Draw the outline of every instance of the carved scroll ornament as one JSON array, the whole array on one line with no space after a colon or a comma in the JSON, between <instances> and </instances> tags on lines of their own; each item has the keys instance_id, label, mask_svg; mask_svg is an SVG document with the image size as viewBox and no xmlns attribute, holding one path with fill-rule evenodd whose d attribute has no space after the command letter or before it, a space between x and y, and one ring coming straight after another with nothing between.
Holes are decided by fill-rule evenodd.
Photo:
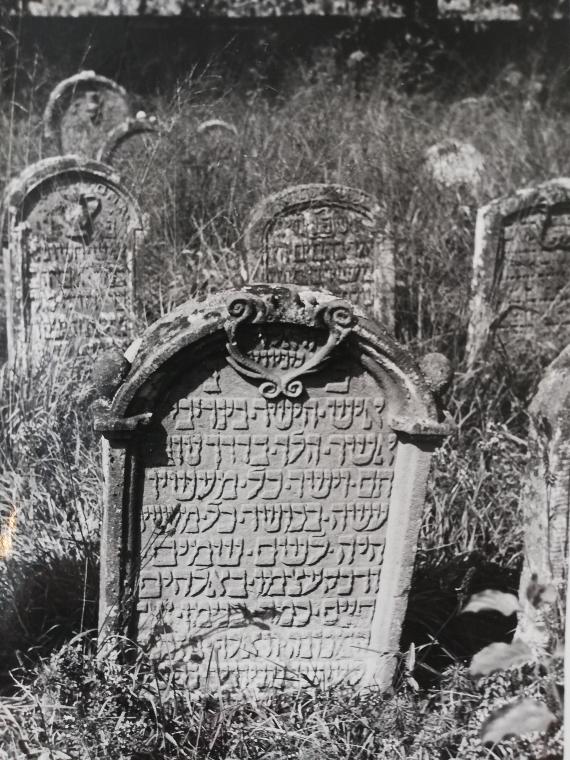
<instances>
[{"instance_id":1,"label":"carved scroll ornament","mask_svg":"<svg viewBox=\"0 0 570 760\"><path fill-rule=\"evenodd\" d=\"M299 366L284 370L278 367L270 368L263 366L245 354L239 346L240 328L245 325L260 324L273 321L275 307L255 295L244 293L232 298L227 307L229 316L225 323L225 328L228 339L226 346L228 353L227 361L241 376L260 381L259 391L265 399L275 399L282 395L290 399L298 398L304 390L304 385L300 378L321 369L337 346L346 339L356 322L351 306L343 300L334 300L320 306L314 311L314 327L328 330L327 341Z\"/></svg>"}]
</instances>

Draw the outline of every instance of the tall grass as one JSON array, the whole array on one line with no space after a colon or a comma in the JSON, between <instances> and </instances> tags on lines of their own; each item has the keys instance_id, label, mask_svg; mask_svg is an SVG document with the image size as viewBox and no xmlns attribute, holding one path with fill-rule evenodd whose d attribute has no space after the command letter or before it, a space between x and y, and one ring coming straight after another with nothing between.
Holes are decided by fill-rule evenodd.
<instances>
[{"instance_id":1,"label":"tall grass","mask_svg":"<svg viewBox=\"0 0 570 760\"><path fill-rule=\"evenodd\" d=\"M162 684L143 652L127 667L121 646L110 660L96 661L90 632L96 625L97 542L102 490L98 445L89 427L89 366L70 359L46 362L39 372L3 369L0 375L0 504L6 521L17 519L11 557L0 563L0 676L9 696L0 702L0 729L5 741L0 757L68 758L320 758L441 758L533 757L531 749L513 740L502 755L489 754L474 738L486 706L517 691L510 676L474 687L458 663L429 689L422 676L463 660L486 640L484 630L474 637L457 614L463 598L482 587L516 588L521 545L518 493L526 465L526 407L542 369L531 358L514 366L507 355L491 356L485 367L466 375L463 362L475 213L479 204L522 186L564 174L570 163L570 123L534 76L513 87L505 76L483 93L479 118L462 118L442 93L405 87L419 62L390 57L349 66L324 53L310 65L293 65L280 90L223 91L214 78L190 79L146 106L167 127L159 143L152 143L135 167L135 189L149 217L150 237L139 266L140 329L187 298L241 282L244 272L243 233L250 210L264 195L301 182L337 182L360 188L378 197L388 210L395 240L397 287L397 336L418 355L438 349L450 358L458 374L446 401L458 428L436 457L429 487L403 642L418 644L415 676L403 661L399 687L393 695L307 692L257 704L227 705ZM41 136L41 114L47 93L57 76L37 63L24 72L28 83L0 108L0 173L7 178L49 151ZM431 144L449 136L471 141L486 158L486 183L476 192L438 188L425 170L424 153ZM208 140L196 134L199 122L215 116L237 125L238 138ZM543 681L517 674L532 692L541 693ZM542 748L554 754L561 736L551 736ZM496 623L492 634L508 637L509 631ZM473 95L469 80L457 97Z\"/></svg>"}]
</instances>

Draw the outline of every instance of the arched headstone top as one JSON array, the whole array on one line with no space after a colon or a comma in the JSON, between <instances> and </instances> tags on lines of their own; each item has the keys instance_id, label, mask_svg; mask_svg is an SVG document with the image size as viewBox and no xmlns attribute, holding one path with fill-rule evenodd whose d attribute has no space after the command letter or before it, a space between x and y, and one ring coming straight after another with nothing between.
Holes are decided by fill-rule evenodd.
<instances>
[{"instance_id":1,"label":"arched headstone top","mask_svg":"<svg viewBox=\"0 0 570 760\"><path fill-rule=\"evenodd\" d=\"M232 364L231 346L238 327L260 329L275 323L331 332L329 323L335 310L346 319L350 318L350 336L341 349L359 356L365 364L370 360L383 368L400 400L398 410L392 421L394 428L410 434L427 435L446 435L450 428L438 412L437 401L430 387L430 382L413 358L383 327L346 302L329 293L290 285L258 284L244 287L241 291L222 291L202 301L188 301L150 326L133 351L131 368L112 402L112 416L122 418L131 414L151 411L150 396L160 395L160 384L155 377L156 372L186 349L204 341L220 339L228 346L229 360ZM301 378L315 371L308 358L296 377ZM243 365L254 377L256 369L246 360ZM260 384L269 379L261 373L257 376ZM328 354L317 365L325 365Z\"/></svg>"},{"instance_id":2,"label":"arched headstone top","mask_svg":"<svg viewBox=\"0 0 570 760\"><path fill-rule=\"evenodd\" d=\"M71 153L88 156L92 158L96 156L108 133L118 124L128 118L130 109L126 90L113 80L97 74L93 71L83 71L58 83L51 93L44 113L45 137L54 141L60 153L64 154Z\"/></svg>"},{"instance_id":3,"label":"arched headstone top","mask_svg":"<svg viewBox=\"0 0 570 760\"><path fill-rule=\"evenodd\" d=\"M394 272L393 249L387 212L373 196L359 189L337 184L316 183L289 187L266 197L253 208L244 236L247 263L250 281L297 283L317 288L325 288L362 306L391 331L394 324Z\"/></svg>"},{"instance_id":4,"label":"arched headstone top","mask_svg":"<svg viewBox=\"0 0 570 760\"><path fill-rule=\"evenodd\" d=\"M467 349L468 365L473 365L490 339L497 338L509 350L536 350L538 340L545 357L551 358L567 344L570 338L570 297L567 274L570 250L570 178L557 178L492 201L479 209L476 223L471 302Z\"/></svg>"},{"instance_id":5,"label":"arched headstone top","mask_svg":"<svg viewBox=\"0 0 570 760\"><path fill-rule=\"evenodd\" d=\"M97 156L97 160L108 164L113 165L116 152L128 141L136 135L141 135L146 134L158 136L164 131L155 117L149 117L145 115L127 119L116 127L109 133L105 142L100 149Z\"/></svg>"},{"instance_id":6,"label":"arched headstone top","mask_svg":"<svg viewBox=\"0 0 570 760\"><path fill-rule=\"evenodd\" d=\"M216 132L231 134L237 137L238 135L238 129L233 123L220 119L209 119L200 123L197 128L197 134L206 134L212 132Z\"/></svg>"},{"instance_id":7,"label":"arched headstone top","mask_svg":"<svg viewBox=\"0 0 570 760\"><path fill-rule=\"evenodd\" d=\"M27 167L18 175L10 180L5 189L2 202L2 208L5 216L11 209L16 215L18 221L22 221L26 213L26 205L34 195L55 179L73 182L86 178L101 182L110 187L129 204L131 212L129 219L135 229L140 225L142 214L136 200L131 192L122 184L120 175L109 166L101 162L74 155L68 155L45 158Z\"/></svg>"},{"instance_id":8,"label":"arched headstone top","mask_svg":"<svg viewBox=\"0 0 570 760\"><path fill-rule=\"evenodd\" d=\"M79 351L89 353L102 347L124 346L132 335L134 308L134 256L143 239L143 217L136 199L122 184L118 175L106 165L76 156L47 158L29 167L8 184L3 198L2 235L7 302L9 356L11 360L31 352L35 360L60 346L73 344Z\"/></svg>"},{"instance_id":9,"label":"arched headstone top","mask_svg":"<svg viewBox=\"0 0 570 760\"><path fill-rule=\"evenodd\" d=\"M94 403L95 427L105 436L106 500L102 535L100 630L103 637L112 630L127 630L161 667L172 663L188 688L254 693L306 683L388 687L394 671L432 452L449 430L423 373L407 351L347 301L321 291L295 286L259 284L189 302L149 327L138 346L127 349L130 370L117 354L98 371L101 398ZM436 388L443 364L433 360L425 365Z\"/></svg>"}]
</instances>

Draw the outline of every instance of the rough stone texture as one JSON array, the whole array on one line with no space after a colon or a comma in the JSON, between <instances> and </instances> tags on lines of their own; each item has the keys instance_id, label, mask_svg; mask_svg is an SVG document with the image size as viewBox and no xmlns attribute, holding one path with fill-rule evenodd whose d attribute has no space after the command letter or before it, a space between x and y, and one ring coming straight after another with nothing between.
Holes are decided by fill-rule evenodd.
<instances>
[{"instance_id":1,"label":"rough stone texture","mask_svg":"<svg viewBox=\"0 0 570 760\"><path fill-rule=\"evenodd\" d=\"M155 118L144 115L129 119L119 125L109 133L104 144L98 152L97 159L102 162L113 166L125 181L135 188L140 189L141 185L148 180L148 175L155 171L154 162L154 155L161 140L162 129Z\"/></svg>"},{"instance_id":2,"label":"rough stone texture","mask_svg":"<svg viewBox=\"0 0 570 760\"><path fill-rule=\"evenodd\" d=\"M318 0L235 0L142 0L24 0L24 12L33 15L62 16L103 15L178 15L182 13L186 15L249 16L300 15L349 15L364 16L373 14L388 17L401 17L409 3L405 0ZM439 16L455 16L476 20L518 20L521 14L518 3L504 0L437 0Z\"/></svg>"},{"instance_id":3,"label":"rough stone texture","mask_svg":"<svg viewBox=\"0 0 570 760\"><path fill-rule=\"evenodd\" d=\"M25 12L35 15L59 16L106 15L180 15L244 17L257 16L303 15L367 15L372 14L390 17L403 15L404 0L331 0L305 0L301 3L297 0L149 0L138 0L29 0L24 2Z\"/></svg>"},{"instance_id":4,"label":"rough stone texture","mask_svg":"<svg viewBox=\"0 0 570 760\"><path fill-rule=\"evenodd\" d=\"M472 289L467 350L468 365L472 367L490 339L509 350L537 352L551 359L570 341L570 291L567 272L570 247L570 179L560 178L494 201L479 209L476 226Z\"/></svg>"},{"instance_id":5,"label":"rough stone texture","mask_svg":"<svg viewBox=\"0 0 570 760\"><path fill-rule=\"evenodd\" d=\"M89 354L103 347L125 347L131 338L134 297L134 255L142 240L142 218L138 206L129 192L122 187L118 176L103 164L74 157L44 159L28 168L8 185L3 202L2 237L7 307L8 353L10 361L31 356L33 363L57 350L69 349Z\"/></svg>"},{"instance_id":6,"label":"rough stone texture","mask_svg":"<svg viewBox=\"0 0 570 760\"><path fill-rule=\"evenodd\" d=\"M362 306L390 330L394 328L394 271L393 248L387 215L373 197L359 190L339 185L311 184L289 187L262 200L252 211L245 235L245 242L250 282L260 281L294 283L327 289Z\"/></svg>"},{"instance_id":7,"label":"rough stone texture","mask_svg":"<svg viewBox=\"0 0 570 760\"><path fill-rule=\"evenodd\" d=\"M529 408L529 414L531 423L529 440L530 458L521 498L524 527L524 560L520 588L521 611L517 634L529 644L541 647L549 645L553 620L565 620L561 608L565 600L568 578L567 566L570 537L570 347L568 345L547 369ZM556 596L543 594L544 598L537 608L529 601L529 595L537 599L541 596L540 586L551 586L557 591Z\"/></svg>"},{"instance_id":8,"label":"rough stone texture","mask_svg":"<svg viewBox=\"0 0 570 760\"><path fill-rule=\"evenodd\" d=\"M420 523L431 452L449 430L418 367L385 330L330 294L295 287L261 285L220 293L201 302L190 301L149 327L131 358L133 366L110 403L104 399L95 406L95 428L105 435L106 491L101 564L100 635L121 629L148 645L157 662L180 668L189 688L253 691L318 683L389 684L393 673Z\"/></svg>"},{"instance_id":9,"label":"rough stone texture","mask_svg":"<svg viewBox=\"0 0 570 760\"><path fill-rule=\"evenodd\" d=\"M485 162L483 156L472 144L453 139L447 139L430 147L426 152L426 166L435 183L443 187L452 188L463 187L471 191L472 195L477 195L485 176Z\"/></svg>"},{"instance_id":10,"label":"rough stone texture","mask_svg":"<svg viewBox=\"0 0 570 760\"><path fill-rule=\"evenodd\" d=\"M94 158L98 153L111 130L128 118L130 110L126 91L114 81L90 71L83 71L60 82L51 93L44 114L44 120L46 137L54 142L58 152L62 154L71 154Z\"/></svg>"}]
</instances>

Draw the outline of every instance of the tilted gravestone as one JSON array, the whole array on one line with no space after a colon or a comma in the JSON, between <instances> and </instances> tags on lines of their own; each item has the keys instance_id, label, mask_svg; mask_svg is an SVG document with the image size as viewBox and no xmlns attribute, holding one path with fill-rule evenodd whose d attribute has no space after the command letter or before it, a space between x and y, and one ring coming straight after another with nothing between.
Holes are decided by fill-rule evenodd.
<instances>
[{"instance_id":1,"label":"tilted gravestone","mask_svg":"<svg viewBox=\"0 0 570 760\"><path fill-rule=\"evenodd\" d=\"M518 191L514 195L493 201L480 209L477 216L467 351L468 364L472 367L489 341L493 340L511 352L525 350L552 358L570 341L570 284L567 273L570 251L570 179L563 178L546 182L533 188Z\"/></svg>"},{"instance_id":2,"label":"tilted gravestone","mask_svg":"<svg viewBox=\"0 0 570 760\"><path fill-rule=\"evenodd\" d=\"M155 117L138 116L134 118L128 119L110 132L97 155L97 160L112 166L116 169L123 179L129 182L135 189L139 189L150 181L158 169L155 159L155 155L161 139L161 129Z\"/></svg>"},{"instance_id":3,"label":"tilted gravestone","mask_svg":"<svg viewBox=\"0 0 570 760\"><path fill-rule=\"evenodd\" d=\"M147 329L130 365L121 355L98 367L98 382L105 397L94 404L95 428L105 436L106 490L101 559L100 636L124 630L147 647L162 667L179 669L189 688L254 690L312 683L388 684L393 673L420 523L431 454L448 430L422 371L384 329L329 294L291 286L256 285L186 303ZM448 365L439 354L425 369L436 392L448 379Z\"/></svg>"},{"instance_id":4,"label":"tilted gravestone","mask_svg":"<svg viewBox=\"0 0 570 760\"><path fill-rule=\"evenodd\" d=\"M92 71L83 71L60 82L51 93L44 114L44 121L46 137L54 142L58 153L79 155L94 159L112 129L126 120L130 114L128 98L125 89L112 80L96 74Z\"/></svg>"},{"instance_id":5,"label":"tilted gravestone","mask_svg":"<svg viewBox=\"0 0 570 760\"><path fill-rule=\"evenodd\" d=\"M570 345L547 368L529 408L530 426L529 444L530 458L522 490L521 499L524 534L523 566L519 594L521 610L519 615L518 636L531 645L551 646L549 639L553 632L562 628L563 616L561 612L562 602L565 598L568 581L568 560L570 541Z\"/></svg>"},{"instance_id":6,"label":"tilted gravestone","mask_svg":"<svg viewBox=\"0 0 570 760\"><path fill-rule=\"evenodd\" d=\"M245 235L245 247L247 252L249 281L292 283L327 289L337 295L348 298L368 311L390 331L394 329L394 289L395 283L393 247L386 215L373 197L359 190L339 185L310 184L291 187L267 197L253 209Z\"/></svg>"},{"instance_id":7,"label":"tilted gravestone","mask_svg":"<svg viewBox=\"0 0 570 760\"><path fill-rule=\"evenodd\" d=\"M90 353L104 347L124 346L131 340L135 290L134 271L135 252L142 240L142 216L132 195L120 183L118 176L103 164L74 157L57 157L43 160L29 167L8 185L3 202L2 237L7 308L8 352L10 362L19 357L30 357L33 362L66 346L81 353Z\"/></svg>"}]
</instances>

